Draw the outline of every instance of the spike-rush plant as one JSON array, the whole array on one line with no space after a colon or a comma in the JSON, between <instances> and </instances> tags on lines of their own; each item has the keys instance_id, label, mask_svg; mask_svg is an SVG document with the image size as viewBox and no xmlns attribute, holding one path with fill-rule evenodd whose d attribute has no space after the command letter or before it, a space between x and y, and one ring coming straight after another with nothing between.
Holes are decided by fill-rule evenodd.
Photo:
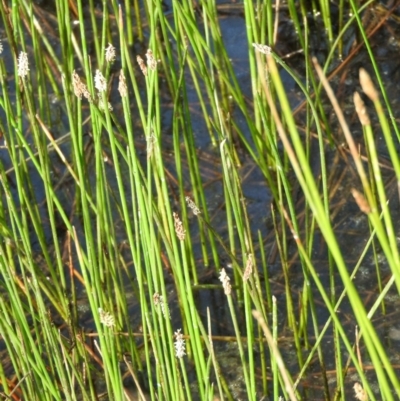
<instances>
[{"instance_id":1,"label":"spike-rush plant","mask_svg":"<svg viewBox=\"0 0 400 401\"><path fill-rule=\"evenodd\" d=\"M387 299L399 296L400 264L397 241L400 170L398 151L399 133L389 91L375 53L374 35L396 10L342 2L335 12L328 1L283 3L267 1L221 4L212 0L163 2L158 0L90 2L58 0L45 6L26 0L3 1L0 7L0 312L0 390L4 399L25 400L290 400L338 399L395 400L400 394L398 365L384 336L388 330L395 339L396 308ZM360 73L354 97L342 95L348 73L353 79ZM238 72L236 55L245 55L246 81ZM295 52L285 52L284 34L294 39ZM236 32L244 40L227 47Z\"/></svg>"}]
</instances>

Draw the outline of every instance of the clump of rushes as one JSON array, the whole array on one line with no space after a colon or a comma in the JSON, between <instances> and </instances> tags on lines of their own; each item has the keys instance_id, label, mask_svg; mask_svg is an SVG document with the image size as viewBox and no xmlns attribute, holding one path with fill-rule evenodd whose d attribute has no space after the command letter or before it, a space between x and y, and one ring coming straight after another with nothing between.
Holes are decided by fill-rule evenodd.
<instances>
[{"instance_id":1,"label":"clump of rushes","mask_svg":"<svg viewBox=\"0 0 400 401\"><path fill-rule=\"evenodd\" d=\"M191 1L172 2L172 13L166 13L162 1L124 3L104 2L102 8L82 2L56 1L54 18L44 18L41 8L23 0L9 7L4 3L0 10L5 36L0 42L0 142L0 311L0 335L8 356L0 364L0 381L5 398L26 400L128 398L126 379L130 374L144 400L143 386L154 400L214 400L216 383L221 400L308 399L308 385L323 389L318 396L327 400L337 393L344 399L354 399L347 372L356 370L359 382L353 388L358 400L394 399L400 395L398 374L372 322L377 309L384 311L384 297L395 286L400 292L400 262L390 193L385 186L374 131L381 130L400 192L400 164L393 132L400 136L360 15L369 4L357 9L351 2L352 16L344 22L345 9L340 9L338 38L334 43L328 2L318 4L324 26L323 34L331 51L323 68L311 65L307 8L289 1L288 10L302 46L296 57L303 57L304 77L297 74L276 52L282 14L279 2L243 3L248 49L250 98L235 70L235 55L227 52L217 2L203 1L200 9ZM349 189L370 229L357 261L346 260L340 241L342 227L336 223L334 175L325 159L329 144L338 143L337 128L325 115L326 105L318 83L322 82L341 125L360 182L347 170L355 187ZM331 60L341 51L340 41L348 28L358 29L371 58L372 74L360 69L361 88L374 104L380 127L372 127L373 118L357 92L353 97L364 135L361 148L347 125L345 116L323 71L332 70ZM371 250L377 267L378 292L365 304L356 273ZM272 195L272 209L263 198L256 215L250 214L254 206L245 198L247 180L262 175L259 185ZM304 95L303 109L292 110L281 76L284 68ZM224 355L215 344L217 340L235 341L237 376L233 380ZM350 307L345 314L360 327L354 352L352 327L346 327L338 311L345 297ZM377 249L381 249L392 274L389 280L381 280ZM218 208L207 198L209 183L221 182ZM199 134L214 147L212 166L198 145ZM217 329L232 331L233 337L213 337L211 322L226 319ZM137 55L132 45L136 37L148 41L146 55ZM204 302L214 299L222 300L216 309L207 304L209 328L204 328ZM270 217L274 227L267 229L253 224ZM362 360L372 361L367 379ZM318 371L320 380L309 380L308 373ZM330 276L322 283L321 269ZM205 128L201 133L192 128L198 124ZM144 386L138 379L138 371L143 372ZM188 99L197 98L196 108ZM5 60L14 62L13 71ZM296 119L302 110L305 119ZM207 290L207 298L197 292Z\"/></svg>"}]
</instances>

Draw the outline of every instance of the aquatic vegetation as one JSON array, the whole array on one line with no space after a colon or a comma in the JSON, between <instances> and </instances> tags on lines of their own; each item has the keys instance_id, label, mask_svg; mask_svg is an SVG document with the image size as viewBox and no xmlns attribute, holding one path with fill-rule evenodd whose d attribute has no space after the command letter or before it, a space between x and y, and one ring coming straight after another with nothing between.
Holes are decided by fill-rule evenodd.
<instances>
[{"instance_id":1,"label":"aquatic vegetation","mask_svg":"<svg viewBox=\"0 0 400 401\"><path fill-rule=\"evenodd\" d=\"M79 399L226 400L394 399L400 395L398 364L385 337L388 321L396 321L400 278L397 223L400 171L394 85L379 71L389 67L375 56L383 43L373 37L386 20L389 27L396 8L385 10L366 1L360 8L352 1L338 9L324 0L308 9L301 3L243 2L228 5L207 1L101 3L59 0L48 6L24 0L0 6L3 28L0 46L0 279L1 393L13 400ZM398 50L387 46L386 60Z\"/></svg>"}]
</instances>

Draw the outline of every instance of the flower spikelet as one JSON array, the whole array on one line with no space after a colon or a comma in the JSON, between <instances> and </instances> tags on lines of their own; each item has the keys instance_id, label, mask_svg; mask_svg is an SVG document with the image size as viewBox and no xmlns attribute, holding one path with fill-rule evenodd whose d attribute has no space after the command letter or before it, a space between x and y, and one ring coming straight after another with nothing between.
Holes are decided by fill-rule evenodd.
<instances>
[{"instance_id":1,"label":"flower spikelet","mask_svg":"<svg viewBox=\"0 0 400 401\"><path fill-rule=\"evenodd\" d=\"M149 137L146 137L147 145L147 159L150 159L154 151L157 140L153 132Z\"/></svg>"},{"instance_id":2,"label":"flower spikelet","mask_svg":"<svg viewBox=\"0 0 400 401\"><path fill-rule=\"evenodd\" d=\"M224 289L224 291L226 295L230 295L231 293L231 288L230 279L226 272L224 268L222 268L220 274L219 279L221 282Z\"/></svg>"},{"instance_id":3,"label":"flower spikelet","mask_svg":"<svg viewBox=\"0 0 400 401\"><path fill-rule=\"evenodd\" d=\"M147 66L152 70L156 70L157 66L157 62L155 58L154 57L152 50L148 49L146 55L147 62Z\"/></svg>"},{"instance_id":4,"label":"flower spikelet","mask_svg":"<svg viewBox=\"0 0 400 401\"><path fill-rule=\"evenodd\" d=\"M372 210L367 200L362 193L358 191L354 188L353 189L352 187L351 192L358 206L363 213L368 214L372 212Z\"/></svg>"},{"instance_id":5,"label":"flower spikelet","mask_svg":"<svg viewBox=\"0 0 400 401\"><path fill-rule=\"evenodd\" d=\"M143 74L143 75L147 76L147 68L145 64L143 59L139 56L137 56L137 61L140 68Z\"/></svg>"},{"instance_id":6,"label":"flower spikelet","mask_svg":"<svg viewBox=\"0 0 400 401\"><path fill-rule=\"evenodd\" d=\"M199 209L192 199L188 196L185 199L188 206L193 212L194 215L197 215L201 213Z\"/></svg>"},{"instance_id":7,"label":"flower spikelet","mask_svg":"<svg viewBox=\"0 0 400 401\"><path fill-rule=\"evenodd\" d=\"M175 332L175 338L176 340L174 344L175 347L176 357L180 359L186 354L185 351L185 341L183 338L183 334L181 333L181 329L180 329Z\"/></svg>"},{"instance_id":8,"label":"flower spikelet","mask_svg":"<svg viewBox=\"0 0 400 401\"><path fill-rule=\"evenodd\" d=\"M83 94L82 87L82 83L79 76L76 72L75 69L72 74L72 82L74 93L79 99L81 99Z\"/></svg>"},{"instance_id":9,"label":"flower spikelet","mask_svg":"<svg viewBox=\"0 0 400 401\"><path fill-rule=\"evenodd\" d=\"M183 224L180 219L177 213L174 212L173 214L175 230L177 236L180 241L184 241L186 232L183 227Z\"/></svg>"},{"instance_id":10,"label":"flower spikelet","mask_svg":"<svg viewBox=\"0 0 400 401\"><path fill-rule=\"evenodd\" d=\"M105 106L103 101L102 97L99 97L99 107L101 110L105 110ZM111 102L107 102L107 106L106 107L107 107L109 111L112 111L113 110L113 106L109 103Z\"/></svg>"},{"instance_id":11,"label":"flower spikelet","mask_svg":"<svg viewBox=\"0 0 400 401\"><path fill-rule=\"evenodd\" d=\"M155 293L153 296L153 301L156 306L160 306L161 311L164 317L164 318L169 317L170 319L170 315L168 307L166 307L163 296L158 293Z\"/></svg>"},{"instance_id":12,"label":"flower spikelet","mask_svg":"<svg viewBox=\"0 0 400 401\"><path fill-rule=\"evenodd\" d=\"M100 321L103 324L107 327L112 327L115 325L115 321L113 316L108 312L106 312L101 308L99 308L98 311L99 311Z\"/></svg>"},{"instance_id":13,"label":"flower spikelet","mask_svg":"<svg viewBox=\"0 0 400 401\"><path fill-rule=\"evenodd\" d=\"M100 70L96 70L94 81L96 89L100 92L102 92L106 91L107 87L107 83L106 80Z\"/></svg>"},{"instance_id":14,"label":"flower spikelet","mask_svg":"<svg viewBox=\"0 0 400 401\"><path fill-rule=\"evenodd\" d=\"M92 103L92 99L90 93L87 88L86 86L81 80L79 76L76 72L75 69L72 74L72 82L74 93L80 100L82 97L82 95Z\"/></svg>"},{"instance_id":15,"label":"flower spikelet","mask_svg":"<svg viewBox=\"0 0 400 401\"><path fill-rule=\"evenodd\" d=\"M3 51L3 44L1 40L0 41L0 55Z\"/></svg>"},{"instance_id":16,"label":"flower spikelet","mask_svg":"<svg viewBox=\"0 0 400 401\"><path fill-rule=\"evenodd\" d=\"M271 47L268 47L270 46L254 43L253 42L253 47L260 52L267 55L270 55L272 51Z\"/></svg>"},{"instance_id":17,"label":"flower spikelet","mask_svg":"<svg viewBox=\"0 0 400 401\"><path fill-rule=\"evenodd\" d=\"M106 49L105 58L108 63L112 63L115 60L116 56L115 47L111 44L109 43L108 47Z\"/></svg>"},{"instance_id":18,"label":"flower spikelet","mask_svg":"<svg viewBox=\"0 0 400 401\"><path fill-rule=\"evenodd\" d=\"M28 57L26 52L21 51L18 60L18 69L17 67L18 76L22 77L23 78L27 76L28 75L29 67Z\"/></svg>"},{"instance_id":19,"label":"flower spikelet","mask_svg":"<svg viewBox=\"0 0 400 401\"><path fill-rule=\"evenodd\" d=\"M93 100L91 95L87 87L83 83L83 95L91 104Z\"/></svg>"},{"instance_id":20,"label":"flower spikelet","mask_svg":"<svg viewBox=\"0 0 400 401\"><path fill-rule=\"evenodd\" d=\"M118 91L119 91L121 97L126 97L128 93L127 88L126 79L123 71L122 68L119 77Z\"/></svg>"},{"instance_id":21,"label":"flower spikelet","mask_svg":"<svg viewBox=\"0 0 400 401\"><path fill-rule=\"evenodd\" d=\"M355 396L358 400L363 401L368 401L368 395L364 389L363 388L361 384L357 382L358 383L355 383L353 387L355 394Z\"/></svg>"},{"instance_id":22,"label":"flower spikelet","mask_svg":"<svg viewBox=\"0 0 400 401\"><path fill-rule=\"evenodd\" d=\"M249 254L247 260L245 269L243 277L243 280L246 281L248 280L250 276L253 271L253 259L252 254Z\"/></svg>"},{"instance_id":23,"label":"flower spikelet","mask_svg":"<svg viewBox=\"0 0 400 401\"><path fill-rule=\"evenodd\" d=\"M367 71L363 68L361 68L359 72L359 77L361 86L365 94L374 102L378 100L379 99L379 95L371 78Z\"/></svg>"},{"instance_id":24,"label":"flower spikelet","mask_svg":"<svg viewBox=\"0 0 400 401\"><path fill-rule=\"evenodd\" d=\"M355 92L353 96L354 103L355 105L355 109L358 115L358 117L362 125L370 125L370 121L367 109L366 108L365 104L361 98L361 97L358 92Z\"/></svg>"}]
</instances>

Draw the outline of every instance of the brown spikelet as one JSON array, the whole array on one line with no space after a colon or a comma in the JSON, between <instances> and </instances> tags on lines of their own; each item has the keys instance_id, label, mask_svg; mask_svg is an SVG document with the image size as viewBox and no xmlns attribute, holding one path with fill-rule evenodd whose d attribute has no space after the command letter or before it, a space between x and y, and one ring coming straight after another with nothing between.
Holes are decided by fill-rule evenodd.
<instances>
[{"instance_id":1,"label":"brown spikelet","mask_svg":"<svg viewBox=\"0 0 400 401\"><path fill-rule=\"evenodd\" d=\"M75 69L72 74L72 79L73 89L76 96L81 99L82 95L91 102L92 102L92 98L89 91L88 90L86 85L81 81L79 76L76 72Z\"/></svg>"},{"instance_id":2,"label":"brown spikelet","mask_svg":"<svg viewBox=\"0 0 400 401\"><path fill-rule=\"evenodd\" d=\"M123 71L122 68L119 77L119 79L118 90L121 96L122 97L126 97L128 93L126 81L126 79Z\"/></svg>"},{"instance_id":3,"label":"brown spikelet","mask_svg":"<svg viewBox=\"0 0 400 401\"><path fill-rule=\"evenodd\" d=\"M180 241L184 241L186 232L184 229L183 224L179 217L177 213L174 212L173 214L175 230L177 236Z\"/></svg>"},{"instance_id":4,"label":"brown spikelet","mask_svg":"<svg viewBox=\"0 0 400 401\"><path fill-rule=\"evenodd\" d=\"M157 61L154 56L152 51L150 50L152 49L148 49L146 55L147 62L147 66L152 70L156 70L157 66Z\"/></svg>"},{"instance_id":5,"label":"brown spikelet","mask_svg":"<svg viewBox=\"0 0 400 401\"><path fill-rule=\"evenodd\" d=\"M355 189L353 188L351 191L354 198L358 206L363 213L367 214L371 213L371 208L368 202L365 198L364 195Z\"/></svg>"},{"instance_id":6,"label":"brown spikelet","mask_svg":"<svg viewBox=\"0 0 400 401\"><path fill-rule=\"evenodd\" d=\"M252 254L249 254L248 257L246 264L245 271L244 270L243 280L246 281L248 280L251 275L253 271L253 258Z\"/></svg>"},{"instance_id":7,"label":"brown spikelet","mask_svg":"<svg viewBox=\"0 0 400 401\"><path fill-rule=\"evenodd\" d=\"M366 95L374 102L379 98L378 92L377 92L370 76L365 69L361 68L359 72L360 83L363 90Z\"/></svg>"},{"instance_id":8,"label":"brown spikelet","mask_svg":"<svg viewBox=\"0 0 400 401\"><path fill-rule=\"evenodd\" d=\"M147 76L147 68L143 60L140 56L137 56L137 61L140 68L143 74L143 75Z\"/></svg>"},{"instance_id":9,"label":"brown spikelet","mask_svg":"<svg viewBox=\"0 0 400 401\"><path fill-rule=\"evenodd\" d=\"M370 121L368 113L366 109L365 104L361 98L358 92L355 92L353 96L355 107L357 113L360 121L362 125L370 125Z\"/></svg>"}]
</instances>

